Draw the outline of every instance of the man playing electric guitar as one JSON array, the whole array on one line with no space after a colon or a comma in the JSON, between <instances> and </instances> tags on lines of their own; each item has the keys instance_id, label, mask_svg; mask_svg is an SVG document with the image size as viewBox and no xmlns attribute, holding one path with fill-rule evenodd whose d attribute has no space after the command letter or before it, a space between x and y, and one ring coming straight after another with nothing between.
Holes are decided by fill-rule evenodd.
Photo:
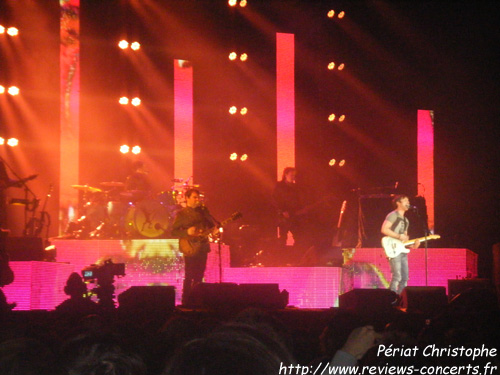
<instances>
[{"instance_id":1,"label":"man playing electric guitar","mask_svg":"<svg viewBox=\"0 0 500 375\"><path fill-rule=\"evenodd\" d=\"M381 229L381 233L387 236L404 242L409 240L408 234L409 220L404 216L406 211L410 209L410 202L408 197L404 195L398 195L393 198L392 202L395 210L389 213L382 225ZM404 251L393 257L388 257L391 269L392 278L390 284L389 289L399 294L400 294L407 285L407 282L409 278L408 265L408 255ZM420 243L417 239L411 247L411 248L415 249L419 247Z\"/></svg>"},{"instance_id":2,"label":"man playing electric guitar","mask_svg":"<svg viewBox=\"0 0 500 375\"><path fill-rule=\"evenodd\" d=\"M210 229L213 235L218 234L219 230L214 219L205 206L200 203L200 192L196 189L190 189L185 192L186 203L186 207L179 211L173 224L172 235L181 239L188 240L192 240L196 242L196 251L193 253L184 253L185 269L185 276L183 284L182 303L185 306L188 302L190 294L194 285L202 282L206 268L207 254L210 250L210 244L207 236L199 237L203 233Z\"/></svg>"}]
</instances>

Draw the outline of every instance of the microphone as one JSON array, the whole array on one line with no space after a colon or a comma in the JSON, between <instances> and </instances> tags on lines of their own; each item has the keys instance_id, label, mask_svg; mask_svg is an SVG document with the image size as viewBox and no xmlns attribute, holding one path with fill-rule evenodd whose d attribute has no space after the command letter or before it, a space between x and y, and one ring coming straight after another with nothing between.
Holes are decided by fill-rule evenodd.
<instances>
[{"instance_id":1,"label":"microphone","mask_svg":"<svg viewBox=\"0 0 500 375\"><path fill-rule=\"evenodd\" d=\"M413 210L418 210L418 208L417 207L413 205L410 205L409 204L408 209Z\"/></svg>"}]
</instances>

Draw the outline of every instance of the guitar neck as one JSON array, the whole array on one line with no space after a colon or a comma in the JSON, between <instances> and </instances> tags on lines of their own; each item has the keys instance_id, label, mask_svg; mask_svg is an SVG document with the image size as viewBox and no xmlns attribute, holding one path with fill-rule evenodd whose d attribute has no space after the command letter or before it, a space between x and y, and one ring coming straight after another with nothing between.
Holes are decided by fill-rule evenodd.
<instances>
[{"instance_id":1,"label":"guitar neck","mask_svg":"<svg viewBox=\"0 0 500 375\"><path fill-rule=\"evenodd\" d=\"M438 235L429 235L429 236L412 239L404 242L405 247L406 246L408 245L412 245L417 241L421 242L431 240L438 239L441 237Z\"/></svg>"}]
</instances>

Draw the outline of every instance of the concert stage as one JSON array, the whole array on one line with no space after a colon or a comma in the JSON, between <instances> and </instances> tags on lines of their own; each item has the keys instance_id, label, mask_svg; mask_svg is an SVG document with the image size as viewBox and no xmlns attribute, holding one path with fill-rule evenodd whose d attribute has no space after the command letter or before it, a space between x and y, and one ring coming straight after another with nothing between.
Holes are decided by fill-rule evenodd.
<instances>
[{"instance_id":1,"label":"concert stage","mask_svg":"<svg viewBox=\"0 0 500 375\"><path fill-rule=\"evenodd\" d=\"M116 296L132 286L167 285L176 287L176 304L180 303L183 276L184 272L182 256L178 250L177 239L149 239L145 240L54 240L57 251L57 262L39 262L35 261L11 262L11 266L15 274L15 282L3 288L8 301L17 303L16 310L50 310L67 298L63 291L67 277L72 272L80 272L85 266L111 258L116 263L125 263L126 276L115 279ZM354 288L386 288L390 277L390 270L382 249L374 248L355 249L352 259L342 267L261 267L231 268L229 260L229 246L221 245L221 257L216 244L212 244L212 250L209 254L205 279L207 283L227 282L234 283L256 283L261 284L278 283L280 290L286 289L289 293L289 306L300 308L329 308L338 306L338 295ZM477 277L477 255L468 249L434 249L428 249L427 264L427 286L448 286L448 279ZM419 249L409 254L410 279L409 286L426 286L425 257L425 249Z\"/></svg>"}]
</instances>

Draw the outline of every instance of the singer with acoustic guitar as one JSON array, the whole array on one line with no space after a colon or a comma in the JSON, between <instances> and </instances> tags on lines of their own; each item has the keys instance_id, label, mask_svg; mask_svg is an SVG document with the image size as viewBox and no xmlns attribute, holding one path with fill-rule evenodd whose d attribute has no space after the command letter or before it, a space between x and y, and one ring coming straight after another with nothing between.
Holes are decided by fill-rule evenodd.
<instances>
[{"instance_id":1,"label":"singer with acoustic guitar","mask_svg":"<svg viewBox=\"0 0 500 375\"><path fill-rule=\"evenodd\" d=\"M389 213L382 225L381 229L381 233L385 235L383 243L391 239L404 243L409 240L408 234L409 220L405 217L405 213L411 208L409 198L405 195L398 195L393 198L392 203L395 210ZM394 256L390 256L386 250L391 269L392 276L389 289L400 295L403 290L406 286L409 278L408 259L408 252L401 252ZM410 247L414 249L418 248L421 243L417 239Z\"/></svg>"},{"instance_id":2,"label":"singer with acoustic guitar","mask_svg":"<svg viewBox=\"0 0 500 375\"><path fill-rule=\"evenodd\" d=\"M210 252L210 246L207 234L217 235L219 231L217 223L208 210L200 201L200 192L196 189L190 189L185 192L186 203L186 207L179 211L173 224L172 235L179 238L180 251L184 254L185 268L185 276L183 284L182 301L183 306L189 304L189 297L194 286L195 285L202 282L206 266L208 252Z\"/></svg>"}]
</instances>

